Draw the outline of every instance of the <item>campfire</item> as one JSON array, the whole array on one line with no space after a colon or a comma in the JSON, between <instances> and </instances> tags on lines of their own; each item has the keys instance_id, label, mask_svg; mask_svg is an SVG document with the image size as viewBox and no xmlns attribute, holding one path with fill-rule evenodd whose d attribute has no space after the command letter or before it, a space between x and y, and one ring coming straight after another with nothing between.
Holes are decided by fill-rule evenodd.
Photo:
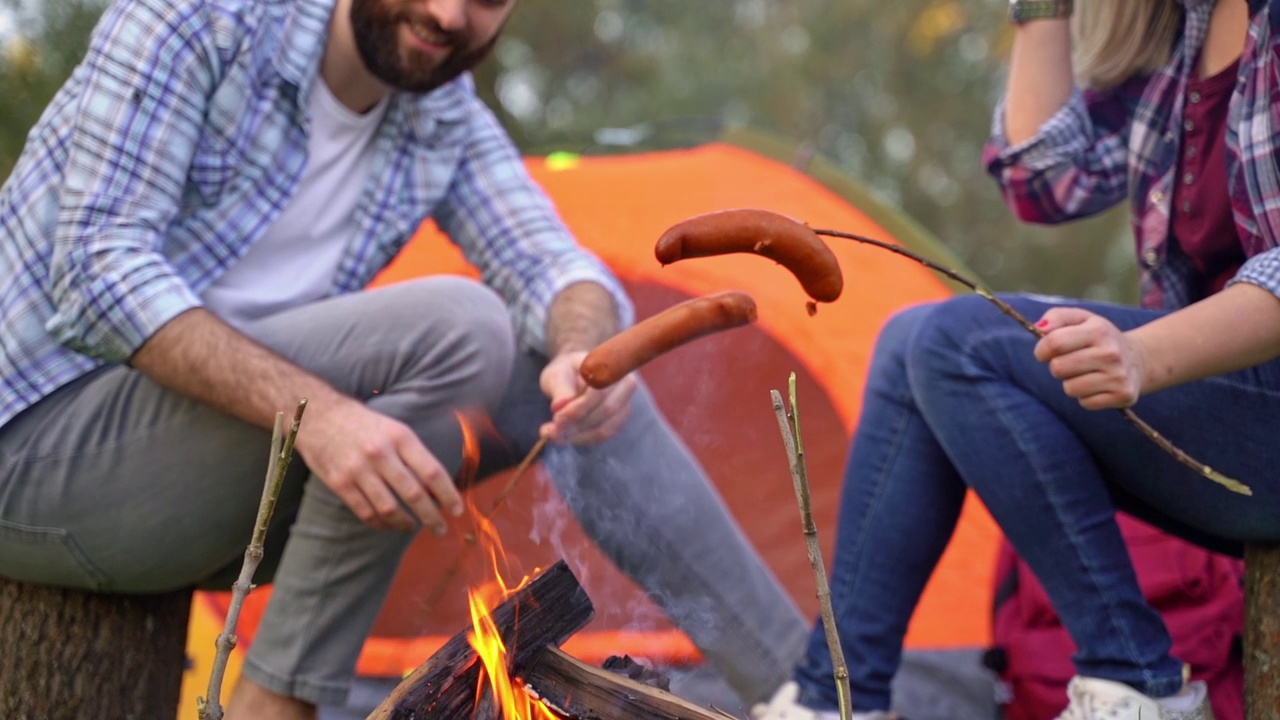
<instances>
[{"instance_id":1,"label":"campfire","mask_svg":"<svg viewBox=\"0 0 1280 720\"><path fill-rule=\"evenodd\" d=\"M501 538L490 518L495 507L485 513L469 500L468 513L473 529L467 540L488 554L490 577L468 591L471 625L455 635L435 654L401 682L367 720L609 720L616 719L721 720L729 716L704 710L667 692L665 678L626 657L609 659L602 668L588 665L563 652L559 646L593 619L595 606L563 560L534 576L512 583ZM480 444L474 420L459 413L464 459L459 485L470 486L479 463Z\"/></svg>"},{"instance_id":2,"label":"campfire","mask_svg":"<svg viewBox=\"0 0 1280 720\"><path fill-rule=\"evenodd\" d=\"M569 567L562 560L511 592L505 600L491 608L482 603L485 592L472 591L473 625L454 636L433 656L400 683L367 720L723 720L731 716L698 707L662 689L640 681L655 674L624 657L605 663L610 669L588 665L564 653L559 646L592 619L595 608Z\"/></svg>"}]
</instances>

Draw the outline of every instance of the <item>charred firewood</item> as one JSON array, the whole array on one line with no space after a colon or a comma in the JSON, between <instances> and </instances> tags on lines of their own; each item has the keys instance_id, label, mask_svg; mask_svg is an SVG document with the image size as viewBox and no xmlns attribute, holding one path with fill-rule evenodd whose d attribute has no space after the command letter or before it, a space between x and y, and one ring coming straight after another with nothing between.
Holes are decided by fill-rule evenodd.
<instances>
[{"instance_id":1,"label":"charred firewood","mask_svg":"<svg viewBox=\"0 0 1280 720\"><path fill-rule=\"evenodd\" d=\"M523 669L548 646L557 646L588 623L594 615L594 607L568 566L561 560L492 611L492 619L508 649L509 673L518 678ZM464 629L452 638L434 655L402 682L383 703L368 716L368 720L465 720L478 716L476 702L482 665L468 641L469 629Z\"/></svg>"}]
</instances>

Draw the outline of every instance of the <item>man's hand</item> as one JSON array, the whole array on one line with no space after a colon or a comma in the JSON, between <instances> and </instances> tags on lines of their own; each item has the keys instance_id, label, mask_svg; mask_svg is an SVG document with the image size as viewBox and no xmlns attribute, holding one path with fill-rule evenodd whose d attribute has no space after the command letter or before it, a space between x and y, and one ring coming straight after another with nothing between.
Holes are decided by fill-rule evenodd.
<instances>
[{"instance_id":1,"label":"man's hand","mask_svg":"<svg viewBox=\"0 0 1280 720\"><path fill-rule=\"evenodd\" d=\"M1126 408L1137 402L1145 383L1146 364L1143 349L1107 319L1080 308L1056 307L1046 312L1036 326L1045 333L1034 348L1035 358L1048 364L1051 374L1062 381L1066 394L1077 399L1086 409Z\"/></svg>"},{"instance_id":2,"label":"man's hand","mask_svg":"<svg viewBox=\"0 0 1280 720\"><path fill-rule=\"evenodd\" d=\"M618 331L618 318L614 302L603 286L590 282L579 282L566 288L555 298L548 312L548 350L552 358L540 375L540 387L551 402L552 420L540 427L540 435L563 443L588 444L604 441L620 430L629 415L631 398L638 386L633 374L602 390L589 388L578 371L588 351Z\"/></svg>"},{"instance_id":3,"label":"man's hand","mask_svg":"<svg viewBox=\"0 0 1280 720\"><path fill-rule=\"evenodd\" d=\"M325 407L313 407L308 415L306 431L299 434L296 447L309 469L345 503L362 521L376 528L414 531L419 524L438 534L444 534L446 527L441 508L457 517L463 512L462 500L452 480L438 461L408 426L372 410L355 400L344 399Z\"/></svg>"},{"instance_id":4,"label":"man's hand","mask_svg":"<svg viewBox=\"0 0 1280 720\"><path fill-rule=\"evenodd\" d=\"M134 367L167 388L262 428L271 428L277 408L294 406L299 398L308 398L306 420L294 446L312 471L346 503L358 517L375 527L412 531L418 523L436 532L444 532L439 507L460 515L463 505L451 480L434 457L407 426L375 412L306 371L239 333L204 309L193 309L176 317L153 336L130 358ZM408 513L395 498L403 499Z\"/></svg>"},{"instance_id":5,"label":"man's hand","mask_svg":"<svg viewBox=\"0 0 1280 720\"><path fill-rule=\"evenodd\" d=\"M629 415L631 399L637 388L637 381L633 374L602 390L589 388L580 376L579 368L587 352L577 351L558 355L549 362L540 376L540 386L551 402L552 420L540 427L540 434L555 441L577 444L591 444L607 439L619 431Z\"/></svg>"}]
</instances>

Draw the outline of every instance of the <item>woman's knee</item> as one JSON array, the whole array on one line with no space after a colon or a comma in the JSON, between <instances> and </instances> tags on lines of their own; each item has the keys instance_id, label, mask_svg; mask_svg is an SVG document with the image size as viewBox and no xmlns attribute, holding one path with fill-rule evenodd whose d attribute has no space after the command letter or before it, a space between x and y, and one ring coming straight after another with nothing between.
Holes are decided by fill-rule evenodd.
<instances>
[{"instance_id":1,"label":"woman's knee","mask_svg":"<svg viewBox=\"0 0 1280 720\"><path fill-rule=\"evenodd\" d=\"M883 381L893 375L902 371L911 340L924 318L932 312L936 305L931 303L912 306L895 312L884 325L876 338L869 373L869 377Z\"/></svg>"},{"instance_id":2,"label":"woman's knee","mask_svg":"<svg viewBox=\"0 0 1280 720\"><path fill-rule=\"evenodd\" d=\"M979 295L970 294L955 297L937 305L932 312L922 318L913 336L910 351L910 363L913 382L922 382L928 377L969 375L1008 374L1021 369L1024 363L1036 363L1033 353L1036 337L989 300ZM1034 319L1043 311L1044 303L1024 297L1010 296L1001 298L1020 314Z\"/></svg>"},{"instance_id":3,"label":"woman's knee","mask_svg":"<svg viewBox=\"0 0 1280 720\"><path fill-rule=\"evenodd\" d=\"M888 319L878 335L876 342L876 353L885 352L890 353L899 351L906 346L923 319L933 312L939 303L928 303L908 307L897 311Z\"/></svg>"}]
</instances>

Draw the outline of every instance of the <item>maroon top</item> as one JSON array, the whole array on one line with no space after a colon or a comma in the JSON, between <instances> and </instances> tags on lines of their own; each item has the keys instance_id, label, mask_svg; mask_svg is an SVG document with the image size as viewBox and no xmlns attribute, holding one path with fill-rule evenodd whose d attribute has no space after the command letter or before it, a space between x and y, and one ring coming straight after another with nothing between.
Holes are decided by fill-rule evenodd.
<instances>
[{"instance_id":1,"label":"maroon top","mask_svg":"<svg viewBox=\"0 0 1280 720\"><path fill-rule=\"evenodd\" d=\"M1233 218L1225 167L1225 130L1229 102L1236 79L1238 61L1212 77L1188 79L1179 178L1174 187L1173 202L1172 234L1204 279L1203 292L1208 295L1218 291L1232 278L1245 259Z\"/></svg>"}]
</instances>

